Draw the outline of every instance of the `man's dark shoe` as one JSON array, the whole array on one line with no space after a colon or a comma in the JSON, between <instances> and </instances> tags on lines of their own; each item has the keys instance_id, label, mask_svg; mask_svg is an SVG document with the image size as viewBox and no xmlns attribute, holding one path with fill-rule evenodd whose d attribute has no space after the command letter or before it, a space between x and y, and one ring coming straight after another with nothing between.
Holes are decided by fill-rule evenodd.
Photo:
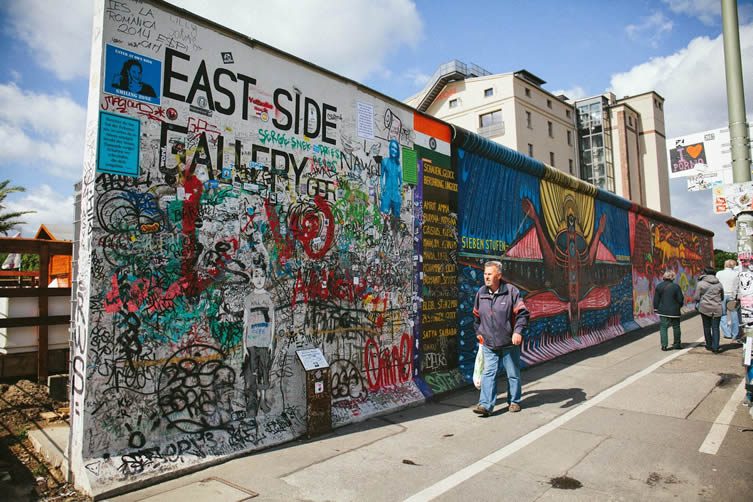
<instances>
[{"instance_id":1,"label":"man's dark shoe","mask_svg":"<svg viewBox=\"0 0 753 502\"><path fill-rule=\"evenodd\" d=\"M713 349L712 351L713 353L717 353L717 354L722 352L722 349L718 348L717 349Z\"/></svg>"},{"instance_id":2,"label":"man's dark shoe","mask_svg":"<svg viewBox=\"0 0 753 502\"><path fill-rule=\"evenodd\" d=\"M680 344L675 344L674 346L673 344L673 349L676 350L680 350L682 349L682 345Z\"/></svg>"},{"instance_id":3,"label":"man's dark shoe","mask_svg":"<svg viewBox=\"0 0 753 502\"><path fill-rule=\"evenodd\" d=\"M491 415L491 412L486 408L480 405L476 405L473 409L473 412L482 416L483 417L487 417Z\"/></svg>"},{"instance_id":4,"label":"man's dark shoe","mask_svg":"<svg viewBox=\"0 0 753 502\"><path fill-rule=\"evenodd\" d=\"M662 346L661 349L663 351L667 351L670 349L666 346Z\"/></svg>"},{"instance_id":5,"label":"man's dark shoe","mask_svg":"<svg viewBox=\"0 0 753 502\"><path fill-rule=\"evenodd\" d=\"M521 407L520 404L516 403L511 403L509 406L509 411L515 413L515 412L519 412L521 411Z\"/></svg>"}]
</instances>

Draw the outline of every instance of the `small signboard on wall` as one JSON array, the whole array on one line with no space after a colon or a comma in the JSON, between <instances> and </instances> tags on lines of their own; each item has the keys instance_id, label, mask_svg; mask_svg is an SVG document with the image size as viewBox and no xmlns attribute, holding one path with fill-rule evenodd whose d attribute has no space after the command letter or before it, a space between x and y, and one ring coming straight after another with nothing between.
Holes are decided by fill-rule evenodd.
<instances>
[{"instance_id":1,"label":"small signboard on wall","mask_svg":"<svg viewBox=\"0 0 753 502\"><path fill-rule=\"evenodd\" d=\"M139 159L140 137L140 120L122 115L100 112L99 135L97 158L97 171L111 174L138 177L140 173Z\"/></svg>"},{"instance_id":2,"label":"small signboard on wall","mask_svg":"<svg viewBox=\"0 0 753 502\"><path fill-rule=\"evenodd\" d=\"M328 368L329 364L326 360L320 348L312 348L310 349L297 350L296 354L304 368L305 371L310 371L322 368Z\"/></svg>"}]
</instances>

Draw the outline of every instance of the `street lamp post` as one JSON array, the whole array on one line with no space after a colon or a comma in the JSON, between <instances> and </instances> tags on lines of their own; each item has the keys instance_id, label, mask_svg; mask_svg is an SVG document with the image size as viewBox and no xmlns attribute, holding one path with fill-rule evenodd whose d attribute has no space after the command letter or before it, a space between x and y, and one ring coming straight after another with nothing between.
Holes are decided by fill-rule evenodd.
<instances>
[{"instance_id":1,"label":"street lamp post","mask_svg":"<svg viewBox=\"0 0 753 502\"><path fill-rule=\"evenodd\" d=\"M725 68L733 174L733 183L751 182L751 161L745 104L739 36L737 0L722 0L722 14ZM737 215L736 221L737 246L741 273L741 283L750 284L753 279L753 213L746 211ZM753 366L750 362L753 345L753 292L748 287L740 292L740 307L742 311L742 319L741 328L745 337L744 358L746 365L746 380L747 398L753 397L753 386L751 382L753 375Z\"/></svg>"}]
</instances>

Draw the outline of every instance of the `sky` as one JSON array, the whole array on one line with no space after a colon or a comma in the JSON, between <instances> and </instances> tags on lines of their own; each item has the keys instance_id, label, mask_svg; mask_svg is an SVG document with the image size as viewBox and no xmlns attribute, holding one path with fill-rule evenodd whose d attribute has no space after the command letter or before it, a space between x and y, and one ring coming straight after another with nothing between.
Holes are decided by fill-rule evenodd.
<instances>
[{"instance_id":1,"label":"sky","mask_svg":"<svg viewBox=\"0 0 753 502\"><path fill-rule=\"evenodd\" d=\"M553 93L579 98L611 91L618 97L655 90L664 97L667 138L724 127L728 124L720 0L535 0L469 0L465 2L438 0L171 0L173 4L352 79L400 101L420 91L438 66L454 59L476 64L496 74L526 69L548 82L543 87ZM23 236L33 236L40 223L61 224L73 222L73 184L81 178L91 35L93 0L1 0L0 5L0 125L0 177L28 190L7 198L7 210L36 210L24 218ZM723 223L728 217L713 214L710 191L688 193L685 179L670 181L672 215L714 231L715 248L735 250L735 234ZM753 121L753 0L738 0L744 85L749 121Z\"/></svg>"}]
</instances>

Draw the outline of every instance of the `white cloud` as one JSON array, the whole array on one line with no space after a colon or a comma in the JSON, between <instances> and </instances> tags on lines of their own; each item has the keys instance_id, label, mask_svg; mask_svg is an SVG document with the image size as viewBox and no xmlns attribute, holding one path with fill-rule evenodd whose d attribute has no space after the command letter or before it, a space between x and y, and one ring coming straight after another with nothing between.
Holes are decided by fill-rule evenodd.
<instances>
[{"instance_id":1,"label":"white cloud","mask_svg":"<svg viewBox=\"0 0 753 502\"><path fill-rule=\"evenodd\" d=\"M697 18L707 25L714 25L721 16L721 4L719 0L662 0L669 8L673 12L677 14L683 14Z\"/></svg>"},{"instance_id":2,"label":"white cloud","mask_svg":"<svg viewBox=\"0 0 753 502\"><path fill-rule=\"evenodd\" d=\"M422 36L423 26L415 4L412 0L384 0L377 2L366 0L329 0L324 2L301 0L281 0L274 2L239 2L231 0L215 0L211 3L203 0L172 0L172 3L234 30L358 81L362 81L368 76L383 72L390 54L402 46L415 46Z\"/></svg>"},{"instance_id":3,"label":"white cloud","mask_svg":"<svg viewBox=\"0 0 753 502\"><path fill-rule=\"evenodd\" d=\"M32 53L39 65L50 70L61 80L69 80L79 77L87 77L89 69L93 2L89 0L68 0L64 2L52 2L48 0L11 0L7 6L10 25L15 35L25 42L32 49Z\"/></svg>"},{"instance_id":4,"label":"white cloud","mask_svg":"<svg viewBox=\"0 0 753 502\"><path fill-rule=\"evenodd\" d=\"M642 19L642 22L638 24L631 24L625 27L625 31L630 39L638 41L646 42L653 47L658 47L660 41L664 33L672 32L673 26L673 22L666 17L662 12L656 12L651 15Z\"/></svg>"},{"instance_id":5,"label":"white cloud","mask_svg":"<svg viewBox=\"0 0 753 502\"><path fill-rule=\"evenodd\" d=\"M654 89L665 98L665 123L668 138L725 126L728 121L722 35L715 38L699 37L692 40L688 46L669 56L654 58L623 73L616 74L611 77L611 90L619 97L641 93ZM743 66L743 77L746 96L753 96L753 24L740 27L740 42ZM749 98L746 102L748 115L753 112L753 101Z\"/></svg>"},{"instance_id":6,"label":"white cloud","mask_svg":"<svg viewBox=\"0 0 753 502\"><path fill-rule=\"evenodd\" d=\"M425 73L417 69L412 69L403 73L402 77L406 80L410 81L414 87L418 90L422 89L428 82L431 77L431 75Z\"/></svg>"},{"instance_id":7,"label":"white cloud","mask_svg":"<svg viewBox=\"0 0 753 502\"><path fill-rule=\"evenodd\" d=\"M15 194L13 199L6 201L7 211L21 211L32 210L37 212L23 216L18 219L26 222L25 225L17 227L25 237L32 237L41 224L50 225L73 225L74 215L74 199L72 194L72 185L67 185L69 195L61 195L60 191L45 184L21 194Z\"/></svg>"},{"instance_id":8,"label":"white cloud","mask_svg":"<svg viewBox=\"0 0 753 502\"><path fill-rule=\"evenodd\" d=\"M235 0L171 0L174 4L227 27L336 72L359 81L371 75L383 75L387 68L389 55L403 46L414 47L422 37L423 25L413 0L384 0L380 2L365 0L329 0L325 2L306 0L281 0L274 2L242 2ZM7 8L11 28L16 36L28 44L38 64L54 72L59 79L66 80L88 76L92 18L92 0L71 0L64 2L51 2L47 0L9 0Z\"/></svg>"},{"instance_id":9,"label":"white cloud","mask_svg":"<svg viewBox=\"0 0 753 502\"><path fill-rule=\"evenodd\" d=\"M726 126L728 118L722 35L715 38L701 37L692 40L686 47L671 55L652 59L623 73L613 75L611 79L611 91L619 97L655 90L667 99L664 105L666 133L669 138ZM672 215L681 219L698 224L715 232L715 247L734 250L735 234L729 231L724 222L729 216L713 215L711 191L688 193L685 178L670 181ZM740 27L740 42L742 54L745 95L753 96L753 37L753 24ZM753 101L747 100L748 116L753 112Z\"/></svg>"},{"instance_id":10,"label":"white cloud","mask_svg":"<svg viewBox=\"0 0 753 502\"><path fill-rule=\"evenodd\" d=\"M41 164L49 174L69 179L76 179L80 177L84 145L85 109L66 96L56 96L25 91L13 84L0 84L0 144L4 144L4 150L0 165L7 163Z\"/></svg>"},{"instance_id":11,"label":"white cloud","mask_svg":"<svg viewBox=\"0 0 753 502\"><path fill-rule=\"evenodd\" d=\"M589 95L583 87L579 86L576 86L571 88L565 89L559 89L550 92L555 96L564 95L568 98L572 100L583 99L581 98L589 97Z\"/></svg>"}]
</instances>

